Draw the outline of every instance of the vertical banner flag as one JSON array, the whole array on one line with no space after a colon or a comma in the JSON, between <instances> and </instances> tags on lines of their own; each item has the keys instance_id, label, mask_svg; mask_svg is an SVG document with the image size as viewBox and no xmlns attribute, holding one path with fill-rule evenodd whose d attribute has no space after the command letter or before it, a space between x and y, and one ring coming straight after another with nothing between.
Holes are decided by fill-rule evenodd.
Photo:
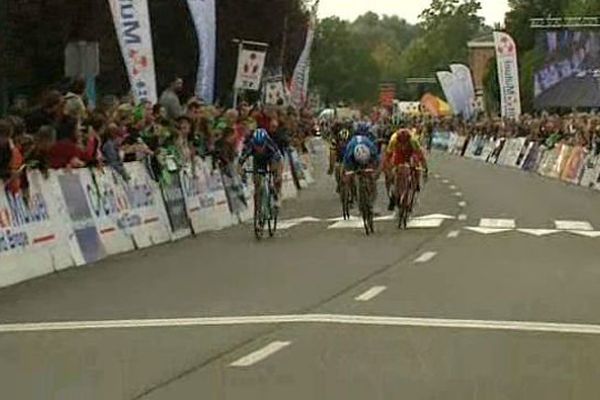
<instances>
[{"instance_id":1,"label":"vertical banner flag","mask_svg":"<svg viewBox=\"0 0 600 400\"><path fill-rule=\"evenodd\" d=\"M503 32L494 32L494 39L496 50L499 83L501 94L501 103L502 117L512 119L518 119L521 114L521 106L519 80L517 53L516 44L511 36Z\"/></svg>"},{"instance_id":2,"label":"vertical banner flag","mask_svg":"<svg viewBox=\"0 0 600 400\"><path fill-rule=\"evenodd\" d=\"M304 48L298 60L294 70L290 86L291 103L297 108L301 108L307 99L307 90L309 81L310 65L310 59L317 21L317 11L318 1L313 8L309 24Z\"/></svg>"},{"instance_id":3,"label":"vertical banner flag","mask_svg":"<svg viewBox=\"0 0 600 400\"><path fill-rule=\"evenodd\" d=\"M187 0L189 9L196 29L199 47L199 56L197 77L195 94L206 102L211 104L214 100L214 91L216 52L216 21L215 0Z\"/></svg>"},{"instance_id":4,"label":"vertical banner flag","mask_svg":"<svg viewBox=\"0 0 600 400\"><path fill-rule=\"evenodd\" d=\"M450 68L456 80L461 88L463 107L465 117L471 118L474 112L475 93L473 81L472 76L470 69L466 65L462 64L452 64Z\"/></svg>"},{"instance_id":5,"label":"vertical banner flag","mask_svg":"<svg viewBox=\"0 0 600 400\"><path fill-rule=\"evenodd\" d=\"M458 114L461 110L459 102L458 104L459 99L457 98L456 87L456 80L453 74L447 71L437 71L437 77L439 81L447 101L451 105L454 114Z\"/></svg>"},{"instance_id":6,"label":"vertical banner flag","mask_svg":"<svg viewBox=\"0 0 600 400\"><path fill-rule=\"evenodd\" d=\"M287 106L287 98L282 75L276 75L278 76L273 76L265 80L265 94L264 103L270 105Z\"/></svg>"},{"instance_id":7,"label":"vertical banner flag","mask_svg":"<svg viewBox=\"0 0 600 400\"><path fill-rule=\"evenodd\" d=\"M110 5L114 23L121 50L127 69L132 92L137 102L146 101L157 103L156 76L150 22L147 0L108 0Z\"/></svg>"},{"instance_id":8,"label":"vertical banner flag","mask_svg":"<svg viewBox=\"0 0 600 400\"><path fill-rule=\"evenodd\" d=\"M242 49L239 54L237 74L235 84L235 89L251 90L256 91L260 89L266 55L265 50L258 51L246 49Z\"/></svg>"}]
</instances>

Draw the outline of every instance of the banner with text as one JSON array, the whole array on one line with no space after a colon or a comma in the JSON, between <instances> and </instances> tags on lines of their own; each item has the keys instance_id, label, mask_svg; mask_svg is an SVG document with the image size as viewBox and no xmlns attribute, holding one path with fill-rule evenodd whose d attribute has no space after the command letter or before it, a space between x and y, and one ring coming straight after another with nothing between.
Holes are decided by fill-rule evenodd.
<instances>
[{"instance_id":1,"label":"banner with text","mask_svg":"<svg viewBox=\"0 0 600 400\"><path fill-rule=\"evenodd\" d=\"M215 0L187 0L189 9L193 19L197 34L199 46L199 56L197 77L195 93L206 102L211 103L214 101L215 68L216 58L216 19Z\"/></svg>"},{"instance_id":2,"label":"banner with text","mask_svg":"<svg viewBox=\"0 0 600 400\"><path fill-rule=\"evenodd\" d=\"M503 32L494 32L494 38L496 50L499 83L501 95L501 105L502 117L512 119L518 119L521 114L521 105L519 81L519 76L516 44L511 36Z\"/></svg>"}]
</instances>

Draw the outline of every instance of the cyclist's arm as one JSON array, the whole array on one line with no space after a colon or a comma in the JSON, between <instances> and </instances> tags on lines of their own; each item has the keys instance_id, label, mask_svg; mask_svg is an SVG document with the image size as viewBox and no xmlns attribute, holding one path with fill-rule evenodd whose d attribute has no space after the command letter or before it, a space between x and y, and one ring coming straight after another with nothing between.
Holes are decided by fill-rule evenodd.
<instances>
[{"instance_id":1,"label":"cyclist's arm","mask_svg":"<svg viewBox=\"0 0 600 400\"><path fill-rule=\"evenodd\" d=\"M247 143L242 152L239 159L239 166L243 166L247 160L252 154L252 147L251 143Z\"/></svg>"}]
</instances>

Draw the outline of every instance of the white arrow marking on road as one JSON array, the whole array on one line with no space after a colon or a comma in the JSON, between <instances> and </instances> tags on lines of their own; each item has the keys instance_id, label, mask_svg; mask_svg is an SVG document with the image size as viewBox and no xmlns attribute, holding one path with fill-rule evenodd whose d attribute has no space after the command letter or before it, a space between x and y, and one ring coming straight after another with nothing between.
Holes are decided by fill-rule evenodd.
<instances>
[{"instance_id":1,"label":"white arrow marking on road","mask_svg":"<svg viewBox=\"0 0 600 400\"><path fill-rule=\"evenodd\" d=\"M428 218L430 219L416 219L410 220L407 224L407 228L436 228L440 227L443 223L445 219L434 219Z\"/></svg>"},{"instance_id":2,"label":"white arrow marking on road","mask_svg":"<svg viewBox=\"0 0 600 400\"><path fill-rule=\"evenodd\" d=\"M288 341L276 341L269 344L263 348L252 353L230 364L231 367L248 367L253 365L267 358L277 352L290 345L292 343Z\"/></svg>"},{"instance_id":3,"label":"white arrow marking on road","mask_svg":"<svg viewBox=\"0 0 600 400\"><path fill-rule=\"evenodd\" d=\"M584 221L562 221L558 220L554 222L557 229L562 230L589 231L593 231L594 229L592 225L588 222Z\"/></svg>"},{"instance_id":4,"label":"white arrow marking on road","mask_svg":"<svg viewBox=\"0 0 600 400\"><path fill-rule=\"evenodd\" d=\"M466 227L467 230L478 233L487 235L489 234L493 234L507 232L513 230L511 229L490 228L474 227Z\"/></svg>"},{"instance_id":5,"label":"white arrow marking on road","mask_svg":"<svg viewBox=\"0 0 600 400\"><path fill-rule=\"evenodd\" d=\"M458 220L461 221L466 221L468 218L466 214L461 214L458 216Z\"/></svg>"},{"instance_id":6,"label":"white arrow marking on road","mask_svg":"<svg viewBox=\"0 0 600 400\"><path fill-rule=\"evenodd\" d=\"M582 236L593 238L597 238L600 237L600 232L596 231L569 231L569 232L577 235Z\"/></svg>"},{"instance_id":7,"label":"white arrow marking on road","mask_svg":"<svg viewBox=\"0 0 600 400\"><path fill-rule=\"evenodd\" d=\"M371 300L386 290L388 288L385 286L375 286L355 298L356 301L366 302Z\"/></svg>"},{"instance_id":8,"label":"white arrow marking on road","mask_svg":"<svg viewBox=\"0 0 600 400\"><path fill-rule=\"evenodd\" d=\"M459 207L464 208L467 206L467 202L466 201L462 201L458 203Z\"/></svg>"},{"instance_id":9,"label":"white arrow marking on road","mask_svg":"<svg viewBox=\"0 0 600 400\"><path fill-rule=\"evenodd\" d=\"M556 233L561 231L554 229L518 229L518 231L523 233L540 237Z\"/></svg>"},{"instance_id":10,"label":"white arrow marking on road","mask_svg":"<svg viewBox=\"0 0 600 400\"><path fill-rule=\"evenodd\" d=\"M458 238L459 234L460 236L460 231L456 230L448 233L447 238L451 239Z\"/></svg>"},{"instance_id":11,"label":"white arrow marking on road","mask_svg":"<svg viewBox=\"0 0 600 400\"><path fill-rule=\"evenodd\" d=\"M414 263L425 263L431 261L437 254L437 252L430 251L424 253L416 259L415 258Z\"/></svg>"},{"instance_id":12,"label":"white arrow marking on road","mask_svg":"<svg viewBox=\"0 0 600 400\"><path fill-rule=\"evenodd\" d=\"M493 219L485 218L480 220L479 226L485 228L495 228L512 229L516 229L516 224L514 219Z\"/></svg>"}]
</instances>

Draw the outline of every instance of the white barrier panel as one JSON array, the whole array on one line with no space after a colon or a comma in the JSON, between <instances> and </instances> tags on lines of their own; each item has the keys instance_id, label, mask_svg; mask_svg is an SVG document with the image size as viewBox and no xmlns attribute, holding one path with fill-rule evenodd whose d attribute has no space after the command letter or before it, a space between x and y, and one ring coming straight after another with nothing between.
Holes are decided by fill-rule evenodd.
<instances>
[{"instance_id":1,"label":"white barrier panel","mask_svg":"<svg viewBox=\"0 0 600 400\"><path fill-rule=\"evenodd\" d=\"M284 200L285 200L297 197L297 189L294 182L290 166L290 162L287 156L284 159L284 168L283 177L282 196Z\"/></svg>"},{"instance_id":2,"label":"white barrier panel","mask_svg":"<svg viewBox=\"0 0 600 400\"><path fill-rule=\"evenodd\" d=\"M125 195L129 202L129 215L133 215L136 221L139 217L140 224L129 224L129 232L132 236L134 243L138 248L142 248L167 242L171 240L171 232L168 217L165 206L158 183L151 178L146 168L142 163L137 162L125 164L130 179L123 187Z\"/></svg>"},{"instance_id":3,"label":"white barrier panel","mask_svg":"<svg viewBox=\"0 0 600 400\"><path fill-rule=\"evenodd\" d=\"M58 211L59 205L53 201L54 193L44 185L44 179L38 171L29 174L30 185L28 199L24 198L22 193L14 194L3 190L4 185L1 181L2 189L0 193L0 287L4 287L37 277L75 265L69 243L69 236L68 225L64 224Z\"/></svg>"},{"instance_id":4,"label":"white barrier panel","mask_svg":"<svg viewBox=\"0 0 600 400\"><path fill-rule=\"evenodd\" d=\"M315 182L313 174L314 171L311 159L309 154L303 154L302 157L303 166L306 180L309 185L313 184Z\"/></svg>"},{"instance_id":5,"label":"white barrier panel","mask_svg":"<svg viewBox=\"0 0 600 400\"><path fill-rule=\"evenodd\" d=\"M552 168L549 176L555 179L559 179L564 168L570 156L573 149L571 146L560 144L562 145L558 145L558 156Z\"/></svg>"},{"instance_id":6,"label":"white barrier panel","mask_svg":"<svg viewBox=\"0 0 600 400\"><path fill-rule=\"evenodd\" d=\"M582 176L580 183L581 186L587 187L595 189L600 189L600 157L596 156L588 156L588 157L584 164L584 168Z\"/></svg>"},{"instance_id":7,"label":"white barrier panel","mask_svg":"<svg viewBox=\"0 0 600 400\"><path fill-rule=\"evenodd\" d=\"M231 214L220 171L217 169L212 170L211 166L204 162L204 169L205 178L207 182L210 195L214 200L213 210L210 216L211 224L214 224L212 229L219 230L232 226L235 222L233 217Z\"/></svg>"}]
</instances>

